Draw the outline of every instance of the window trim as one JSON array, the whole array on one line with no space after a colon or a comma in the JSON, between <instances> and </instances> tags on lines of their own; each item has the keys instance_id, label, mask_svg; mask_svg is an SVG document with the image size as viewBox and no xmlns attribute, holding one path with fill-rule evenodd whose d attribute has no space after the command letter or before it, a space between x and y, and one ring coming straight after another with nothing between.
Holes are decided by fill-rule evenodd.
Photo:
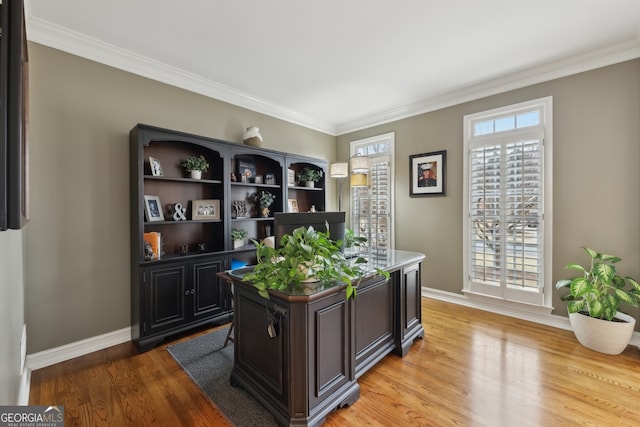
<instances>
[{"instance_id":1,"label":"window trim","mask_svg":"<svg viewBox=\"0 0 640 427\"><path fill-rule=\"evenodd\" d=\"M463 116L463 142L464 146L463 177L463 285L462 292L466 295L473 297L494 299L498 304L514 306L531 305L547 309L552 308L553 289L552 282L553 265L552 261L553 237L553 203L553 97L549 96ZM542 249L543 253L543 285L541 298L531 301L509 299L509 292L505 292L500 296L492 296L475 292L471 286L470 275L470 243L469 239L470 227L469 219L471 215L469 201L470 188L469 153L469 143L473 135L473 128L475 123L505 116L510 114L533 109L537 109L541 112L540 117L541 122L539 126L533 127L526 127L504 132L497 132L487 135L480 135L475 137L476 141L486 138L493 138L504 133L530 132L536 128L543 130L544 135L543 209L542 216L544 225Z\"/></svg>"}]
</instances>

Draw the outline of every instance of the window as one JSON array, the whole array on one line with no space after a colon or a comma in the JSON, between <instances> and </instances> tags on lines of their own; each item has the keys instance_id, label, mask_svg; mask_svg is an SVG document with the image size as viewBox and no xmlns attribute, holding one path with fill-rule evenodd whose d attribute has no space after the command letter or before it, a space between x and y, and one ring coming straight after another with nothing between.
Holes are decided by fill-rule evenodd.
<instances>
[{"instance_id":1,"label":"window","mask_svg":"<svg viewBox=\"0 0 640 427\"><path fill-rule=\"evenodd\" d=\"M369 252L369 257L373 262L377 259L386 260L390 249L394 248L393 237L393 187L393 168L395 133L389 133L361 140L352 141L350 147L350 156L361 155L369 156L370 168L368 176L368 187L351 187L351 211L350 226L358 236L366 237L368 241L364 249Z\"/></svg>"},{"instance_id":2,"label":"window","mask_svg":"<svg viewBox=\"0 0 640 427\"><path fill-rule=\"evenodd\" d=\"M466 145L464 152L464 208L467 213L464 223L464 244L465 292L545 307L551 307L551 170L551 118L552 100L551 97L471 115L464 117L464 141Z\"/></svg>"}]
</instances>

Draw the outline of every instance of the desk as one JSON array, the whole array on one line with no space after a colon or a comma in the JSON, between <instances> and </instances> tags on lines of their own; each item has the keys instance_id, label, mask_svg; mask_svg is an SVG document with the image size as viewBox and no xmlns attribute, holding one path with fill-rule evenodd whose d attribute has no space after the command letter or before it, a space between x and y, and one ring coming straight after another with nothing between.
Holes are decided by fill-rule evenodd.
<instances>
[{"instance_id":1,"label":"desk","mask_svg":"<svg viewBox=\"0 0 640 427\"><path fill-rule=\"evenodd\" d=\"M271 412L280 424L302 426L321 424L328 413L337 408L353 404L359 398L360 390L357 379L381 359L392 352L402 357L408 352L413 340L425 336L421 321L421 263L426 256L420 253L392 250L388 260L376 266L390 273L390 279L379 276L370 277L360 282L355 299L346 300L343 284L324 284L314 289L293 290L289 292L270 291L270 300L260 297L254 287L228 272L218 274L226 280L234 284L234 366L231 376L231 384L243 387ZM270 336L267 330L271 322L275 323L275 337Z\"/></svg>"}]
</instances>

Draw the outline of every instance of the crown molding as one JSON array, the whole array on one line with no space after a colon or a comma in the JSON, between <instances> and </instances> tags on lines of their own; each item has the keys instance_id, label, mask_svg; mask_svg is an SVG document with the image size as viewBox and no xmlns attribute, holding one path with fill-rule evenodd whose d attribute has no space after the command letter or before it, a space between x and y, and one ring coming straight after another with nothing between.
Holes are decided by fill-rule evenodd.
<instances>
[{"instance_id":1,"label":"crown molding","mask_svg":"<svg viewBox=\"0 0 640 427\"><path fill-rule=\"evenodd\" d=\"M114 46L31 16L30 8L26 7L27 37L31 41L186 90L330 135L337 136L410 117L512 90L633 59L640 57L640 37L621 43L564 59L444 93L436 93L421 101L338 124L319 121L216 82L154 60Z\"/></svg>"},{"instance_id":2,"label":"crown molding","mask_svg":"<svg viewBox=\"0 0 640 427\"><path fill-rule=\"evenodd\" d=\"M452 106L536 84L626 61L640 57L640 36L638 38L557 61L483 82L475 85L468 86L449 92L438 94L421 101L340 124L336 124L336 135L341 135L351 132L364 129Z\"/></svg>"},{"instance_id":3,"label":"crown molding","mask_svg":"<svg viewBox=\"0 0 640 427\"><path fill-rule=\"evenodd\" d=\"M27 32L28 40L103 64L199 94L259 113L331 135L335 135L335 125L310 118L295 112L270 103L264 100L186 71L120 48L71 30L28 15L27 20Z\"/></svg>"}]
</instances>

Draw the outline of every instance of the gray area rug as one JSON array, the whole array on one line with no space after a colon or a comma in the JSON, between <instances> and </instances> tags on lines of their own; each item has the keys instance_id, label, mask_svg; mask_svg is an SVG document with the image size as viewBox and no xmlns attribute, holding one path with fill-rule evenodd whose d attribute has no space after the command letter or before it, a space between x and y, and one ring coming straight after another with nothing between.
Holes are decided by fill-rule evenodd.
<instances>
[{"instance_id":1,"label":"gray area rug","mask_svg":"<svg viewBox=\"0 0 640 427\"><path fill-rule=\"evenodd\" d=\"M268 427L277 426L276 422L272 415L246 391L239 387L230 386L230 377L233 366L233 342L228 343L227 347L222 348L229 328L225 328L167 347L169 352L194 381L213 401L216 405L235 426L242 427L248 426L255 427L263 426Z\"/></svg>"}]
</instances>

